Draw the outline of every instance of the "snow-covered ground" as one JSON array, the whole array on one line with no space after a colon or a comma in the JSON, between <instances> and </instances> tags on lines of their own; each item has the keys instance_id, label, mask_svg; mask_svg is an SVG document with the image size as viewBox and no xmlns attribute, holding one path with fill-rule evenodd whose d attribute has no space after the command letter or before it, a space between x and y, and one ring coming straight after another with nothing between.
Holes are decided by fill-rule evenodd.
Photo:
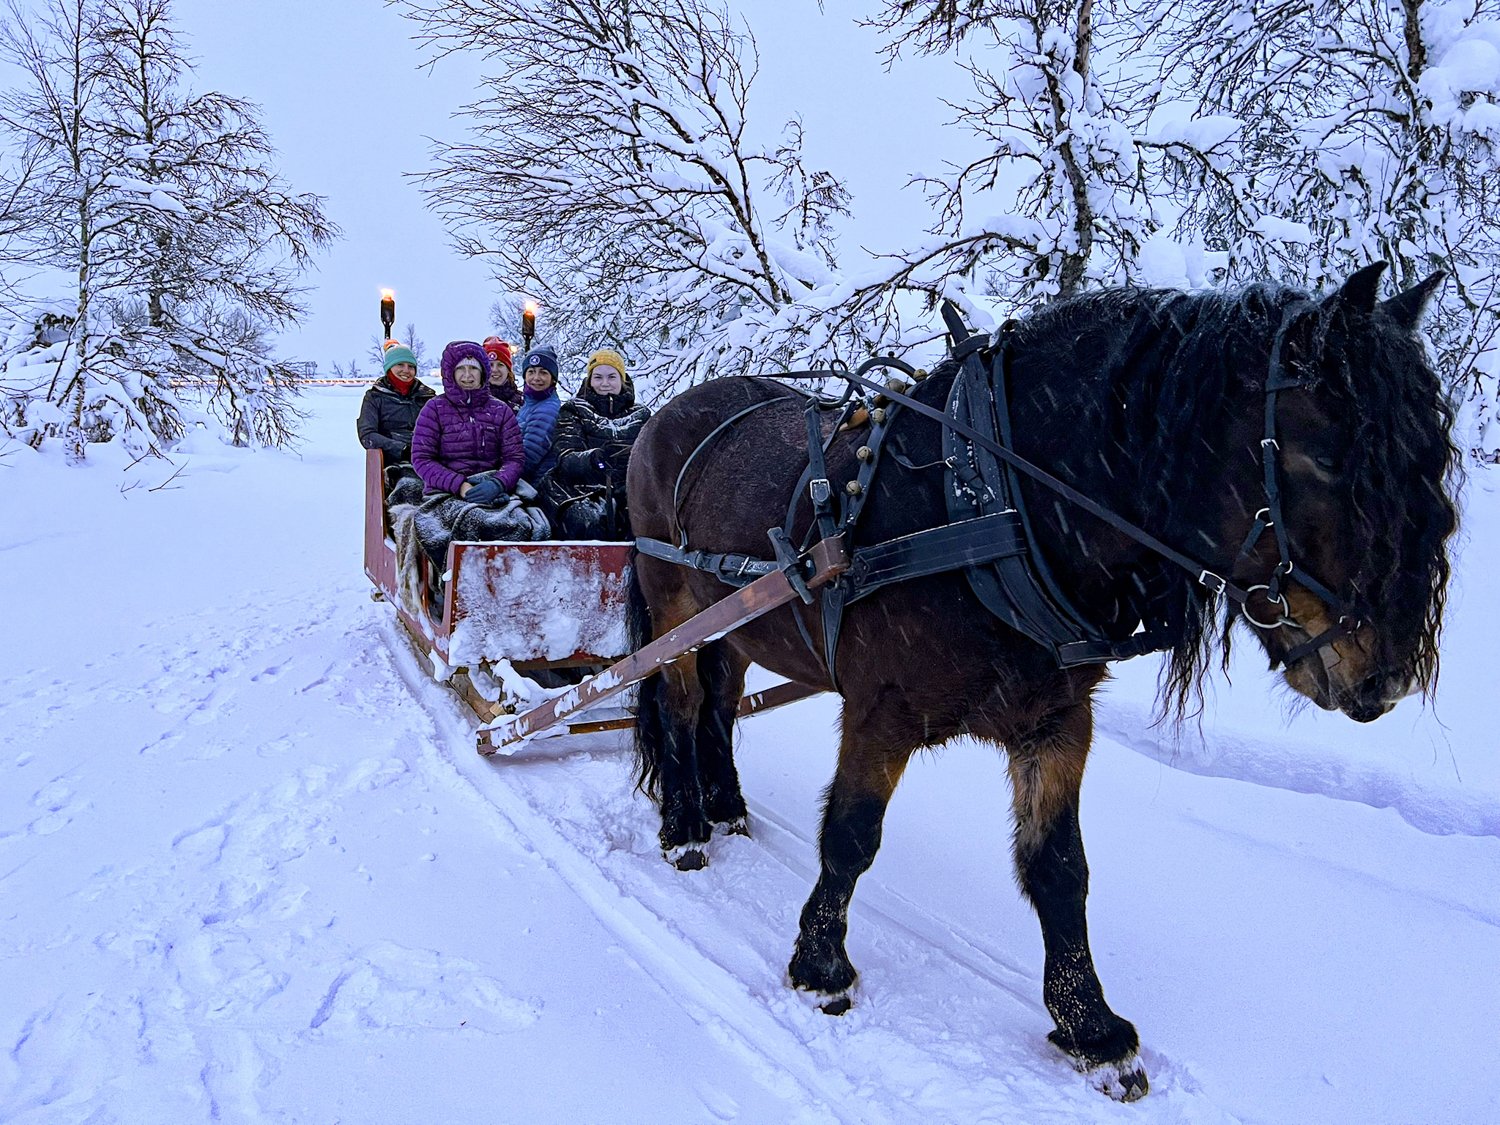
<instances>
[{"instance_id":1,"label":"snow-covered ground","mask_svg":"<svg viewBox=\"0 0 1500 1125\"><path fill-rule=\"evenodd\" d=\"M1126 665L1100 705L1100 735L1083 794L1093 946L1112 1005L1139 1025L1154 1088L1143 1103L1120 1107L1095 1093L1046 1045L1038 927L1009 875L1006 777L995 752L962 742L915 762L891 809L882 854L856 894L849 948L863 975L857 1008L841 1019L814 1012L784 985L784 967L814 868L818 791L831 772L836 706L821 698L742 724L740 762L756 836L719 841L708 871L678 874L658 858L653 810L628 787L626 742L618 735L544 742L509 760L480 760L463 712L423 674L384 605L370 602L360 564L362 457L353 436L357 389L310 393L312 417L300 457L199 447L174 481L163 466L63 468L22 450L0 460L0 575L7 636L0 657L0 1122L67 1122L1455 1122L1499 1122L1500 774L1493 731L1497 685L1490 639L1500 608L1488 569L1500 550L1500 480L1475 476L1437 710L1408 702L1371 727L1309 710L1287 715L1285 697L1247 658L1196 728L1176 740L1148 726L1153 667Z\"/></svg>"}]
</instances>

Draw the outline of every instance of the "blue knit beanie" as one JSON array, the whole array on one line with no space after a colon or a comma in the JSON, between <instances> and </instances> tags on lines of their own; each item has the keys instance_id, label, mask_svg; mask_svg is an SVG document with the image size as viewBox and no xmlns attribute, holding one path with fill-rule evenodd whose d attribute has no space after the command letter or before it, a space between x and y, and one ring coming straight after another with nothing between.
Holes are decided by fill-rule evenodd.
<instances>
[{"instance_id":1,"label":"blue knit beanie","mask_svg":"<svg viewBox=\"0 0 1500 1125\"><path fill-rule=\"evenodd\" d=\"M541 346L528 353L522 371L536 367L541 367L551 373L555 381L559 375L559 363L554 349L549 346Z\"/></svg>"}]
</instances>

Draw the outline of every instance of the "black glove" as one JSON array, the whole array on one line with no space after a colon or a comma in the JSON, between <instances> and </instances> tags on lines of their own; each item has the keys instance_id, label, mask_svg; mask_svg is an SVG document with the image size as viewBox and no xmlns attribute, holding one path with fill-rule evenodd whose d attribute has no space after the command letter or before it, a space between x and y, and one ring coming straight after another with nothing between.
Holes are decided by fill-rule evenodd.
<instances>
[{"instance_id":1,"label":"black glove","mask_svg":"<svg viewBox=\"0 0 1500 1125\"><path fill-rule=\"evenodd\" d=\"M607 473L609 465L606 449L601 447L588 450L585 454L591 467L600 474Z\"/></svg>"},{"instance_id":2,"label":"black glove","mask_svg":"<svg viewBox=\"0 0 1500 1125\"><path fill-rule=\"evenodd\" d=\"M412 460L412 448L410 444L406 444L396 453L396 458L399 462L408 463Z\"/></svg>"},{"instance_id":3,"label":"black glove","mask_svg":"<svg viewBox=\"0 0 1500 1125\"><path fill-rule=\"evenodd\" d=\"M469 478L469 488L462 498L474 504L488 506L496 503L507 495L506 491L501 481L494 477L485 477Z\"/></svg>"},{"instance_id":4,"label":"black glove","mask_svg":"<svg viewBox=\"0 0 1500 1125\"><path fill-rule=\"evenodd\" d=\"M605 447L605 459L614 478L620 482L624 479L628 466L631 449L628 443L614 442Z\"/></svg>"}]
</instances>

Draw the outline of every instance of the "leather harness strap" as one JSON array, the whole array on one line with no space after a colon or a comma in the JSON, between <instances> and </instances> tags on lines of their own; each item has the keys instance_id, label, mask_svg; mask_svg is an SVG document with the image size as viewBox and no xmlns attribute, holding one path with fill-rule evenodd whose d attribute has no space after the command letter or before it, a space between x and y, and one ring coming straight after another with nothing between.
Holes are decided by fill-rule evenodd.
<instances>
[{"instance_id":1,"label":"leather harness strap","mask_svg":"<svg viewBox=\"0 0 1500 1125\"><path fill-rule=\"evenodd\" d=\"M1259 512L1235 562L1248 555L1267 529L1275 530L1280 560L1267 583L1243 588L1118 515L1012 450L1006 387L1010 323L1002 331L986 378L982 355L990 343L982 333L967 333L952 306L943 307L960 365L945 411L867 377L869 369L885 365L912 376L912 368L893 357L876 357L852 372L846 369L787 372L780 379L844 378L850 387L839 401L807 396L808 465L792 494L784 527L770 530L775 561L755 559L742 554L695 551L643 536L636 540L640 553L704 571L731 585L744 585L773 570L783 570L809 604L814 596L800 586L808 547L797 552L788 536L804 488L813 506L813 528L820 539L851 532L867 499L889 429L900 408L928 417L942 425L949 494L966 494L979 515L964 519L950 498L950 523L854 550L848 572L820 591L824 635L821 655L798 614L797 627L836 685L835 660L843 608L887 584L964 568L979 599L1001 620L1052 651L1060 666L1111 661L1171 647L1162 621L1154 621L1124 638L1109 638L1072 605L1031 545L1034 540L1015 475L1023 475L1083 510L1190 575L1210 592L1233 601L1248 623L1263 629L1298 624L1288 615L1283 585L1293 567L1281 513L1276 434L1276 394L1304 384L1287 374L1282 359L1285 337L1299 314L1314 306L1304 301L1286 310L1275 336L1266 386L1265 435L1261 444L1267 506ZM872 430L857 454L861 466L842 499L840 517L835 519L825 456L834 434L824 440L820 414L843 406L842 422L851 417L855 387L874 392L888 404L872 411ZM1359 615L1321 583L1299 570L1297 581L1339 615L1334 626L1289 649L1282 661L1287 664L1355 631ZM772 398L741 409L710 432L684 462L674 486L674 513L687 468L710 443L743 417L783 399ZM1262 594L1282 611L1277 621L1262 622L1246 609L1248 601Z\"/></svg>"}]
</instances>

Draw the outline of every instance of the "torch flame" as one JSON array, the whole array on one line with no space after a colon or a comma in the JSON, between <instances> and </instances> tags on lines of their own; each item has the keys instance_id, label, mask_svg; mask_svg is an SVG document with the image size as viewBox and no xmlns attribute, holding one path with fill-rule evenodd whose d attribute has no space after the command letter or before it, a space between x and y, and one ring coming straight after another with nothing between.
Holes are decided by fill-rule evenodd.
<instances>
[{"instance_id":1,"label":"torch flame","mask_svg":"<svg viewBox=\"0 0 1500 1125\"><path fill-rule=\"evenodd\" d=\"M382 288L380 292L383 300L393 300L395 296L394 291L389 288Z\"/></svg>"},{"instance_id":2,"label":"torch flame","mask_svg":"<svg viewBox=\"0 0 1500 1125\"><path fill-rule=\"evenodd\" d=\"M537 303L533 300L528 299L524 305L524 312L532 316L535 316L538 310Z\"/></svg>"}]
</instances>

